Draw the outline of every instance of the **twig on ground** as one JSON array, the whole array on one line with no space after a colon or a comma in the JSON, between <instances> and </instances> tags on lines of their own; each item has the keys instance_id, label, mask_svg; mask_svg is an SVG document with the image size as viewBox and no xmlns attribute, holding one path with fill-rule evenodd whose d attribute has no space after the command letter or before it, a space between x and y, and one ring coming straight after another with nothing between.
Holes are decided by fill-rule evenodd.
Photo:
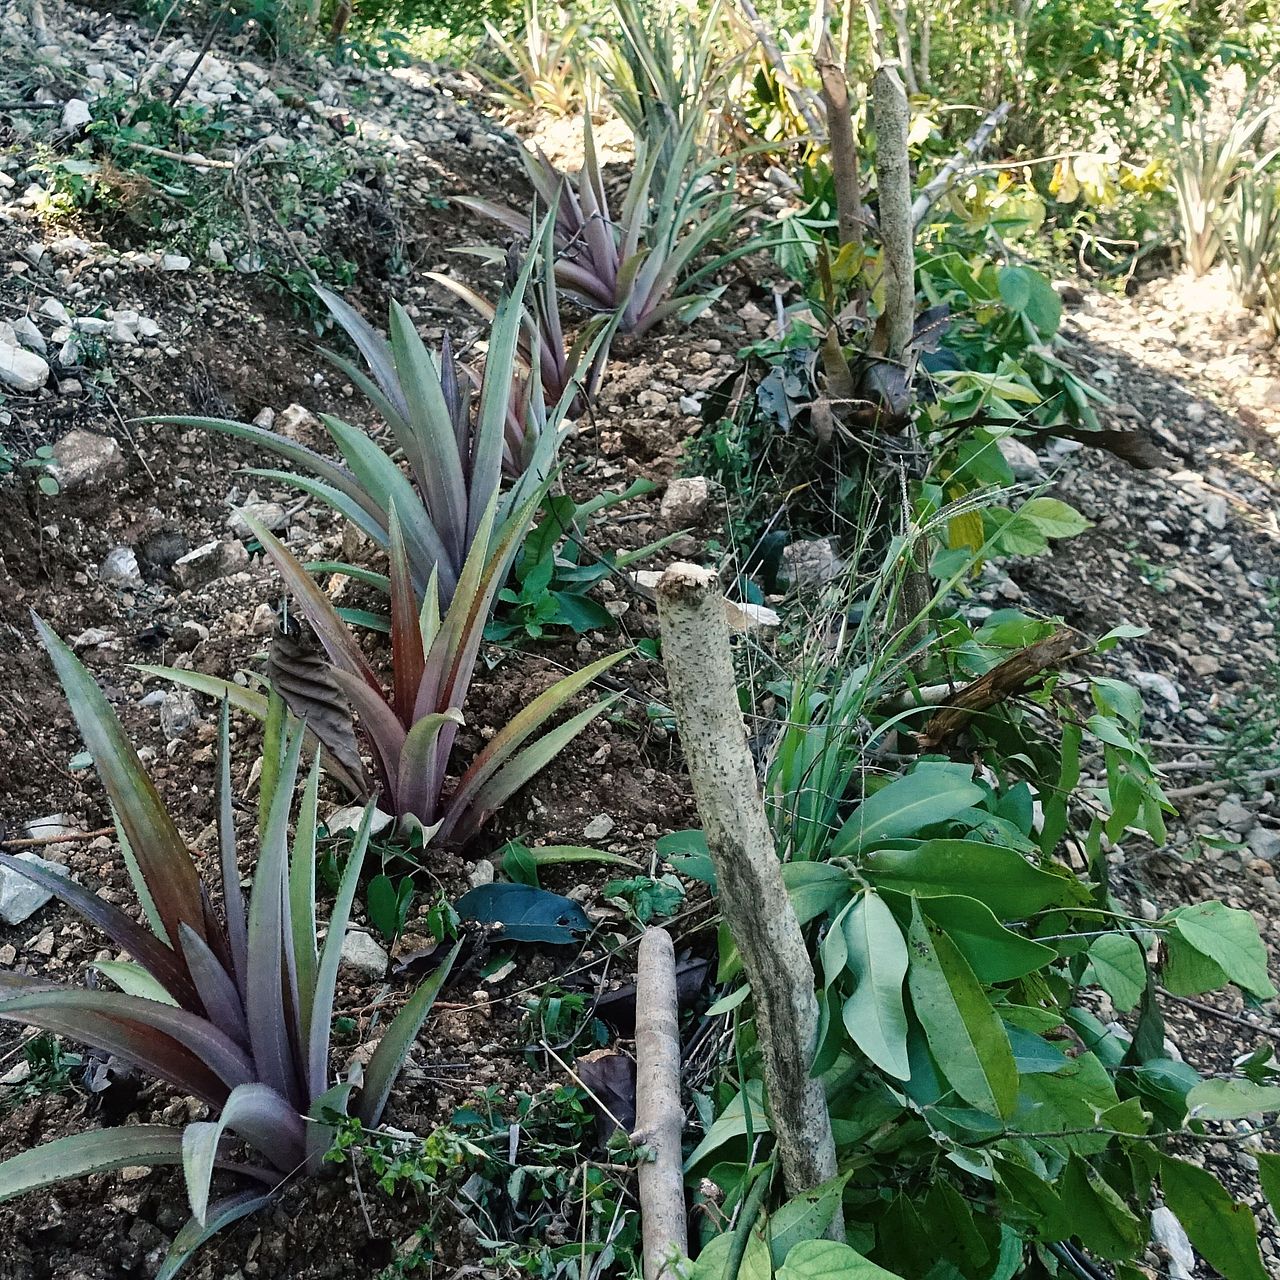
<instances>
[{"instance_id":1,"label":"twig on ground","mask_svg":"<svg viewBox=\"0 0 1280 1280\"><path fill-rule=\"evenodd\" d=\"M1214 1017L1240 1025L1256 1033L1280 1040L1280 1030L1252 1022L1239 1014L1220 1009L1208 1003L1191 997L1177 995L1161 987L1160 992L1162 996Z\"/></svg>"},{"instance_id":2,"label":"twig on ground","mask_svg":"<svg viewBox=\"0 0 1280 1280\"><path fill-rule=\"evenodd\" d=\"M1280 768L1271 768L1242 775L1238 777L1226 778L1182 788L1165 791L1165 797L1170 800L1185 799L1207 794L1217 791L1280 778Z\"/></svg>"},{"instance_id":3,"label":"twig on ground","mask_svg":"<svg viewBox=\"0 0 1280 1280\"><path fill-rule=\"evenodd\" d=\"M105 827L91 831L75 832L39 837L0 840L0 847L7 849L15 849L45 847L57 844L77 843L113 835L114 827Z\"/></svg>"}]
</instances>

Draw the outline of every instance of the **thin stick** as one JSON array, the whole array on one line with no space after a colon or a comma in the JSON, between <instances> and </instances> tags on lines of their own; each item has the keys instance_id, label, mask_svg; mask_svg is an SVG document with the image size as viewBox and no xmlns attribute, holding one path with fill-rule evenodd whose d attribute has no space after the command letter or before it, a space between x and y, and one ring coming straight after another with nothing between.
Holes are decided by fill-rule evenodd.
<instances>
[{"instance_id":1,"label":"thin stick","mask_svg":"<svg viewBox=\"0 0 1280 1280\"><path fill-rule=\"evenodd\" d=\"M194 75L208 53L225 17L229 11L231 0L224 0L224 2L210 25L197 55L180 83L175 88L168 102L170 109L175 108Z\"/></svg>"},{"instance_id":2,"label":"thin stick","mask_svg":"<svg viewBox=\"0 0 1280 1280\"><path fill-rule=\"evenodd\" d=\"M974 134L953 156L924 187L914 201L911 209L914 225L918 227L958 173L985 148L995 130L1009 114L1011 106L1010 102L1004 102L991 111Z\"/></svg>"},{"instance_id":3,"label":"thin stick","mask_svg":"<svg viewBox=\"0 0 1280 1280\"><path fill-rule=\"evenodd\" d=\"M230 170L236 167L233 162L200 157L178 152L131 140L124 140L123 145L139 152L176 162L201 168L220 169Z\"/></svg>"},{"instance_id":4,"label":"thin stick","mask_svg":"<svg viewBox=\"0 0 1280 1280\"><path fill-rule=\"evenodd\" d=\"M820 138L825 131L814 107L812 96L809 90L796 82L787 69L783 56L770 30L762 20L752 0L738 0L738 5L757 38L778 82L788 91L799 113L814 136Z\"/></svg>"},{"instance_id":5,"label":"thin stick","mask_svg":"<svg viewBox=\"0 0 1280 1280\"><path fill-rule=\"evenodd\" d=\"M814 972L799 922L784 884L743 723L722 600L714 571L679 563L667 569L657 588L663 655L690 780L719 882L721 911L740 952L753 995L760 1048L776 1143L788 1191L795 1196L836 1176L835 1146L822 1083L811 1075L819 1028ZM837 1213L831 1229L832 1238L844 1239L843 1216Z\"/></svg>"},{"instance_id":6,"label":"thin stick","mask_svg":"<svg viewBox=\"0 0 1280 1280\"><path fill-rule=\"evenodd\" d=\"M41 837L0 840L0 847L11 849L46 847L51 845L83 842L114 834L114 827L105 827L92 831L68 833Z\"/></svg>"},{"instance_id":7,"label":"thin stick","mask_svg":"<svg viewBox=\"0 0 1280 1280\"><path fill-rule=\"evenodd\" d=\"M1165 792L1166 798L1171 800L1190 798L1237 786L1280 778L1280 768L1272 768L1243 775L1238 778L1228 778L1194 785Z\"/></svg>"},{"instance_id":8,"label":"thin stick","mask_svg":"<svg viewBox=\"0 0 1280 1280\"><path fill-rule=\"evenodd\" d=\"M644 1280L658 1280L675 1262L689 1255L682 1164L683 1111L680 1102L681 1051L679 1033L675 953L670 934L663 928L649 928L640 942L636 983L636 1013L637 1115L635 1140L651 1148L654 1158L638 1165L638 1181L643 1241Z\"/></svg>"},{"instance_id":9,"label":"thin stick","mask_svg":"<svg viewBox=\"0 0 1280 1280\"><path fill-rule=\"evenodd\" d=\"M1220 1019L1237 1024L1254 1032L1280 1040L1280 1030L1271 1028L1251 1022L1246 1018L1238 1014L1217 1008L1208 1003L1190 997L1177 995L1161 987L1160 991L1162 996Z\"/></svg>"}]
</instances>

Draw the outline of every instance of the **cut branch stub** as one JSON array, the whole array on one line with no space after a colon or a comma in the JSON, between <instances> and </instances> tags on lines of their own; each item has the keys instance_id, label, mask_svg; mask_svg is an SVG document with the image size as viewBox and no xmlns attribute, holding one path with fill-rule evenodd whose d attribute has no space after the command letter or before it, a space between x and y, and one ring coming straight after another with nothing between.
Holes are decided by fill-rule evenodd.
<instances>
[{"instance_id":1,"label":"cut branch stub","mask_svg":"<svg viewBox=\"0 0 1280 1280\"><path fill-rule=\"evenodd\" d=\"M786 891L748 745L739 704L724 609L714 572L693 565L676 563L665 572L657 587L662 646L673 706L696 801L718 880L721 913L740 954L752 991L773 1130L788 1192L796 1195L836 1176L836 1159L829 1115L821 1082L810 1077L819 1026L814 973L799 922ZM843 1223L837 1220L832 1229L834 1238L843 1239Z\"/></svg>"}]
</instances>

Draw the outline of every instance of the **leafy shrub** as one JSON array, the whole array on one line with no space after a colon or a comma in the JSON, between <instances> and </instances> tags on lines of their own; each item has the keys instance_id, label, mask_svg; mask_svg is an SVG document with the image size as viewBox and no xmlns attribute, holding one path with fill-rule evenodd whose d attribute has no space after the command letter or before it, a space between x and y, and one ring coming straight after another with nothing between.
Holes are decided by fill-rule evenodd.
<instances>
[{"instance_id":1,"label":"leafy shrub","mask_svg":"<svg viewBox=\"0 0 1280 1280\"><path fill-rule=\"evenodd\" d=\"M2 854L0 864L41 884L96 926L133 959L99 965L121 992L68 987L15 973L0 974L0 1018L40 1027L121 1056L208 1105L214 1118L178 1128L148 1124L70 1135L0 1163L0 1200L45 1187L64 1179L134 1165L182 1164L193 1218L178 1234L160 1276L169 1278L212 1233L269 1203L273 1190L300 1171L319 1172L338 1118L349 1115L376 1126L404 1059L448 974L454 953L411 997L383 1032L358 1089L352 1081L330 1084L330 1032L340 952L369 836L372 806L366 812L332 910L323 948L316 943L315 866L319 769L311 770L290 850L288 828L302 745L300 727L286 728L267 747L279 764L260 835L249 902L242 896L231 790L228 709L223 705L220 734L218 913L180 834L103 693L67 647L37 618L38 630L58 673L117 819L121 849L148 927L68 877ZM259 1185L210 1203L210 1179L217 1168L238 1172ZM232 1162L227 1151L232 1133L249 1146L259 1163Z\"/></svg>"}]
</instances>

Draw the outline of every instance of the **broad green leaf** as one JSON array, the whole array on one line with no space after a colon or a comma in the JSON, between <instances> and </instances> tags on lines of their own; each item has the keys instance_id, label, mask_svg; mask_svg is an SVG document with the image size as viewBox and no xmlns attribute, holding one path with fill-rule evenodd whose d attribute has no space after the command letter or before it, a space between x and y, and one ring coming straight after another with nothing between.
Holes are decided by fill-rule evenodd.
<instances>
[{"instance_id":1,"label":"broad green leaf","mask_svg":"<svg viewBox=\"0 0 1280 1280\"><path fill-rule=\"evenodd\" d=\"M1230 983L1226 973L1214 960L1200 952L1176 930L1170 929L1164 935L1165 962L1162 967L1160 977L1165 988L1174 995L1192 996L1221 989Z\"/></svg>"},{"instance_id":2,"label":"broad green leaf","mask_svg":"<svg viewBox=\"0 0 1280 1280\"><path fill-rule=\"evenodd\" d=\"M778 1273L778 1280L902 1280L896 1274L878 1266L846 1244L833 1241L815 1240L800 1243L792 1249Z\"/></svg>"},{"instance_id":3,"label":"broad green leaf","mask_svg":"<svg viewBox=\"0 0 1280 1280\"><path fill-rule=\"evenodd\" d=\"M178 1003L161 983L143 967L130 961L97 961L93 966L125 993L147 999L155 1000L176 1007Z\"/></svg>"},{"instance_id":4,"label":"broad green leaf","mask_svg":"<svg viewBox=\"0 0 1280 1280\"><path fill-rule=\"evenodd\" d=\"M177 1127L147 1124L123 1126L77 1133L28 1149L0 1163L0 1202L69 1179L125 1167L181 1164L182 1158L182 1130Z\"/></svg>"},{"instance_id":5,"label":"broad green leaf","mask_svg":"<svg viewBox=\"0 0 1280 1280\"><path fill-rule=\"evenodd\" d=\"M974 898L986 905L1000 920L1022 920L1051 905L1065 905L1080 901L1085 890L1072 878L1039 869L1014 850L965 840L929 840L913 848L878 850L863 857L863 873L875 886L921 897L962 896Z\"/></svg>"},{"instance_id":6,"label":"broad green leaf","mask_svg":"<svg viewBox=\"0 0 1280 1280\"><path fill-rule=\"evenodd\" d=\"M1059 1180L1058 1186L1064 1201L1070 1208L1072 1233L1088 1250L1110 1261L1126 1260L1139 1253L1146 1237L1144 1224L1132 1213L1112 1187L1080 1157L1073 1157Z\"/></svg>"},{"instance_id":7,"label":"broad green leaf","mask_svg":"<svg viewBox=\"0 0 1280 1280\"><path fill-rule=\"evenodd\" d=\"M769 1219L769 1245L774 1266L781 1266L793 1248L803 1241L821 1239L841 1203L844 1188L851 1174L847 1173L824 1182L819 1186L794 1197L781 1206Z\"/></svg>"},{"instance_id":8,"label":"broad green leaf","mask_svg":"<svg viewBox=\"0 0 1280 1280\"><path fill-rule=\"evenodd\" d=\"M934 1058L960 1097L984 1111L1007 1118L1013 1112L1018 1092L1018 1075L1007 1033L984 991L962 955L940 927L927 920L915 902L908 937L910 960L908 979L914 1010L922 1025Z\"/></svg>"},{"instance_id":9,"label":"broad green leaf","mask_svg":"<svg viewBox=\"0 0 1280 1280\"><path fill-rule=\"evenodd\" d=\"M1260 999L1272 999L1277 993L1267 973L1267 952L1259 937L1257 925L1251 913L1242 909L1228 907L1216 900L1178 909L1167 916L1182 937L1198 951L1213 960L1233 983Z\"/></svg>"},{"instance_id":10,"label":"broad green leaf","mask_svg":"<svg viewBox=\"0 0 1280 1280\"><path fill-rule=\"evenodd\" d=\"M867 797L836 835L829 853L830 857L847 856L876 842L916 834L924 827L947 820L963 810L980 803L985 797L984 791L973 782L971 766L941 763L923 763L909 774L896 779Z\"/></svg>"},{"instance_id":11,"label":"broad green leaf","mask_svg":"<svg viewBox=\"0 0 1280 1280\"><path fill-rule=\"evenodd\" d=\"M1146 987L1147 979L1145 960L1138 942L1130 934L1114 933L1096 938L1089 947L1088 956L1097 981L1119 1011L1127 1012L1137 1005Z\"/></svg>"},{"instance_id":12,"label":"broad green leaf","mask_svg":"<svg viewBox=\"0 0 1280 1280\"><path fill-rule=\"evenodd\" d=\"M1074 536L1092 527L1091 523L1065 502L1049 497L1035 497L1024 503L1018 510L1017 515L1020 520L1031 522L1039 532L1048 538L1060 539Z\"/></svg>"},{"instance_id":13,"label":"broad green leaf","mask_svg":"<svg viewBox=\"0 0 1280 1280\"><path fill-rule=\"evenodd\" d=\"M1258 1168L1259 1182L1273 1213L1280 1213L1280 1154L1255 1152Z\"/></svg>"},{"instance_id":14,"label":"broad green leaf","mask_svg":"<svg viewBox=\"0 0 1280 1280\"><path fill-rule=\"evenodd\" d=\"M697 1167L711 1155L727 1143L751 1133L758 1134L769 1132L770 1125L765 1109L763 1095L763 1082L758 1078L749 1078L743 1091L734 1096L706 1132L702 1140L686 1159L684 1167L687 1172Z\"/></svg>"},{"instance_id":15,"label":"broad green leaf","mask_svg":"<svg viewBox=\"0 0 1280 1280\"><path fill-rule=\"evenodd\" d=\"M1257 1225L1249 1205L1235 1201L1214 1176L1203 1167L1163 1154L1159 1161L1160 1182L1166 1203L1182 1225L1193 1245L1203 1258L1227 1280L1268 1280L1259 1249Z\"/></svg>"},{"instance_id":16,"label":"broad green leaf","mask_svg":"<svg viewBox=\"0 0 1280 1280\"><path fill-rule=\"evenodd\" d=\"M847 871L837 866L821 862L792 862L782 865L782 877L801 925L845 903L853 892L853 882Z\"/></svg>"},{"instance_id":17,"label":"broad green leaf","mask_svg":"<svg viewBox=\"0 0 1280 1280\"><path fill-rule=\"evenodd\" d=\"M961 896L939 896L921 899L921 907L927 916L941 926L964 956L980 981L987 984L1011 981L1043 968L1057 959L1057 951L1005 928L986 905L974 898Z\"/></svg>"},{"instance_id":18,"label":"broad green leaf","mask_svg":"<svg viewBox=\"0 0 1280 1280\"><path fill-rule=\"evenodd\" d=\"M841 918L848 965L856 984L852 994L843 1005L843 1022L852 1040L874 1064L900 1081L911 1077L907 1053L907 1021L903 1001L903 982L908 966L907 947L900 928L891 911L873 890L866 890Z\"/></svg>"},{"instance_id":19,"label":"broad green leaf","mask_svg":"<svg viewBox=\"0 0 1280 1280\"><path fill-rule=\"evenodd\" d=\"M1093 1052L1080 1053L1056 1073L1027 1075L1021 1078L1017 1110L1009 1122L1009 1128L1031 1135L1039 1133L1050 1134L1065 1130L1067 1135L1041 1140L1054 1149L1090 1156L1106 1149L1112 1140L1108 1135L1095 1132L1099 1117L1118 1105L1119 1101L1111 1076Z\"/></svg>"},{"instance_id":20,"label":"broad green leaf","mask_svg":"<svg viewBox=\"0 0 1280 1280\"><path fill-rule=\"evenodd\" d=\"M1280 1086L1264 1086L1242 1079L1206 1079L1195 1085L1188 1093L1185 1099L1189 1118L1202 1120L1217 1121L1241 1119L1250 1115L1280 1111Z\"/></svg>"}]
</instances>

